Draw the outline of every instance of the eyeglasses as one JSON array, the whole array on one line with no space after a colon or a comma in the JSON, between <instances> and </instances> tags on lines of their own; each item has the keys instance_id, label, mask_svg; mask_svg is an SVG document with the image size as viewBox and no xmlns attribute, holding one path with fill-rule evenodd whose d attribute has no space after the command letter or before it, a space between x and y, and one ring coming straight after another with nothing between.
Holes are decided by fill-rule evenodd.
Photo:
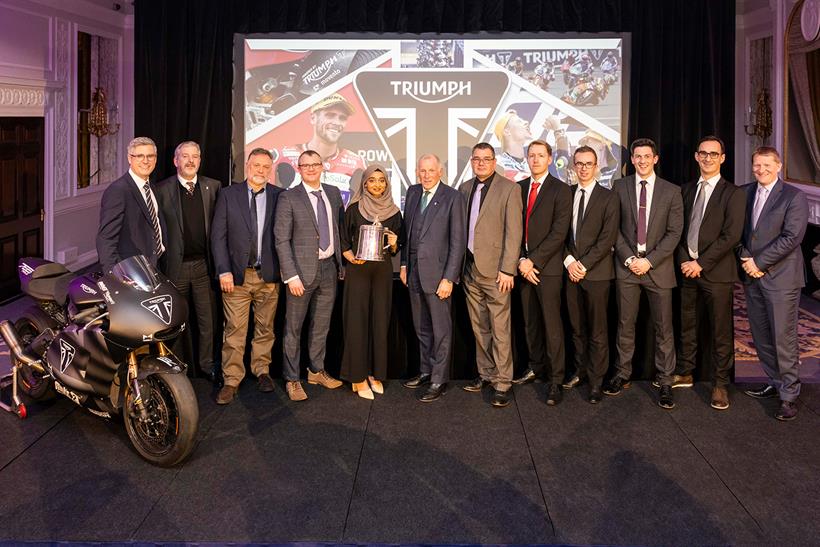
<instances>
[{"instance_id":1,"label":"eyeglasses","mask_svg":"<svg viewBox=\"0 0 820 547\"><path fill-rule=\"evenodd\" d=\"M706 159L708 157L714 160L719 158L722 154L722 153L714 151L710 152L702 151L698 151L697 153L697 157L702 160Z\"/></svg>"},{"instance_id":2,"label":"eyeglasses","mask_svg":"<svg viewBox=\"0 0 820 547\"><path fill-rule=\"evenodd\" d=\"M307 164L299 164L298 166L302 169L317 169L321 167L322 167L322 163L311 163Z\"/></svg>"},{"instance_id":3,"label":"eyeglasses","mask_svg":"<svg viewBox=\"0 0 820 547\"><path fill-rule=\"evenodd\" d=\"M490 163L495 160L495 157L471 157L471 161L474 163L479 164Z\"/></svg>"},{"instance_id":4,"label":"eyeglasses","mask_svg":"<svg viewBox=\"0 0 820 547\"><path fill-rule=\"evenodd\" d=\"M133 154L129 154L129 156L130 156L141 162L146 160L147 159L150 161L156 161L158 155L154 154L136 154L138 155Z\"/></svg>"},{"instance_id":5,"label":"eyeglasses","mask_svg":"<svg viewBox=\"0 0 820 547\"><path fill-rule=\"evenodd\" d=\"M574 164L576 168L581 169L589 169L595 166L597 164L593 162L575 162Z\"/></svg>"}]
</instances>

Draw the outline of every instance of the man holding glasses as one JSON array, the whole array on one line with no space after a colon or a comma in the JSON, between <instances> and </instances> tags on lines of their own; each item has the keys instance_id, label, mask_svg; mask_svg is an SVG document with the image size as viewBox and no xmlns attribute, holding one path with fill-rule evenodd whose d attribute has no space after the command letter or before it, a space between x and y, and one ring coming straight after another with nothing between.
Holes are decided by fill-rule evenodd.
<instances>
[{"instance_id":1,"label":"man holding glasses","mask_svg":"<svg viewBox=\"0 0 820 547\"><path fill-rule=\"evenodd\" d=\"M475 177L461 185L460 190L467 201L467 250L464 267L463 280L469 314L476 341L476 361L479 377L463 388L470 392L481 392L484 387L492 385L495 391L490 403L495 407L504 407L508 405L513 372L510 329L510 294L514 284L522 235L523 208L519 186L495 172L496 164L495 151L489 143L481 142L472 148L471 164Z\"/></svg>"},{"instance_id":2,"label":"man holding glasses","mask_svg":"<svg viewBox=\"0 0 820 547\"><path fill-rule=\"evenodd\" d=\"M163 239L165 229L149 177L155 168L157 160L157 149L153 140L146 137L137 137L130 142L127 149L129 166L129 171L111 184L104 192L101 201L99 226L96 241L98 259L104 272L125 258L142 254L155 266L165 250Z\"/></svg>"}]
</instances>

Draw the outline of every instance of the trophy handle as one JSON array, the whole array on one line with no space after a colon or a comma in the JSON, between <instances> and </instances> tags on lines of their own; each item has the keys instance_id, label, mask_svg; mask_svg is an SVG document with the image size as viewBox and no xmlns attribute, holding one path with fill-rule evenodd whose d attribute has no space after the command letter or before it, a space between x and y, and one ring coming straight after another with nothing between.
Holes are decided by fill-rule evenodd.
<instances>
[{"instance_id":1,"label":"trophy handle","mask_svg":"<svg viewBox=\"0 0 820 547\"><path fill-rule=\"evenodd\" d=\"M384 250L386 250L390 248L390 244L388 242L388 235L393 234L394 234L392 231L385 227L383 228L384 232L382 235L383 249Z\"/></svg>"}]
</instances>

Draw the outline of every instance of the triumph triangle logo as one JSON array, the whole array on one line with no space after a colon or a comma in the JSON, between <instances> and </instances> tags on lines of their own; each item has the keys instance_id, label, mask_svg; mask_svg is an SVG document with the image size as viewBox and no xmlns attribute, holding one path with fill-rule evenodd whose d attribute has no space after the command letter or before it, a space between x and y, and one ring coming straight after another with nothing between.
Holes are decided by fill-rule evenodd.
<instances>
[{"instance_id":1,"label":"triumph triangle logo","mask_svg":"<svg viewBox=\"0 0 820 547\"><path fill-rule=\"evenodd\" d=\"M441 70L382 70L362 70L355 75L354 86L386 150L399 172L393 172L393 177L400 175L405 187L415 182L415 167L417 158L423 154L432 153L438 155L444 164L448 184L453 185L468 166L471 148L480 141L487 132L510 86L510 78L507 72L465 69Z\"/></svg>"},{"instance_id":2,"label":"triumph triangle logo","mask_svg":"<svg viewBox=\"0 0 820 547\"><path fill-rule=\"evenodd\" d=\"M64 339L60 339L60 372L64 373L68 366L72 363L75 356L76 352L75 348Z\"/></svg>"},{"instance_id":3,"label":"triumph triangle logo","mask_svg":"<svg viewBox=\"0 0 820 547\"><path fill-rule=\"evenodd\" d=\"M152 313L167 325L170 325L172 314L172 297L169 295L161 295L142 301L141 306Z\"/></svg>"}]
</instances>

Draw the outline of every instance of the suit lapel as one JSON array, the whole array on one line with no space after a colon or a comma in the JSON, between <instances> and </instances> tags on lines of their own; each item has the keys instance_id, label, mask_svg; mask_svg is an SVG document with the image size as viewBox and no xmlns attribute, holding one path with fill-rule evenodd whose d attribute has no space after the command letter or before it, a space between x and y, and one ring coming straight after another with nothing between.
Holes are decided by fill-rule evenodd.
<instances>
[{"instance_id":1,"label":"suit lapel","mask_svg":"<svg viewBox=\"0 0 820 547\"><path fill-rule=\"evenodd\" d=\"M311 219L317 234L318 234L319 230L317 221L316 216L306 189L303 184L300 184L292 190L296 192L309 218Z\"/></svg>"},{"instance_id":2,"label":"suit lapel","mask_svg":"<svg viewBox=\"0 0 820 547\"><path fill-rule=\"evenodd\" d=\"M758 218L757 226L761 225L761 220L766 217L769 212L770 212L783 189L783 180L778 179L776 183L770 192ZM753 199L751 203L755 203Z\"/></svg>"},{"instance_id":3,"label":"suit lapel","mask_svg":"<svg viewBox=\"0 0 820 547\"><path fill-rule=\"evenodd\" d=\"M586 221L590 214L596 211L602 198L603 193L602 193L600 188L595 188L589 196L585 204L582 222L581 233L583 233L584 227L588 225ZM574 204L574 200L575 192L573 192L573 201L571 205ZM597 186L597 181L592 184ZM574 189L578 188L576 184Z\"/></svg>"},{"instance_id":4,"label":"suit lapel","mask_svg":"<svg viewBox=\"0 0 820 547\"><path fill-rule=\"evenodd\" d=\"M648 242L650 233L656 218L658 217L657 208L659 205L662 198L661 195L663 192L659 177L656 176L655 185L653 192L649 214L649 218L647 220L647 244Z\"/></svg>"},{"instance_id":5,"label":"suit lapel","mask_svg":"<svg viewBox=\"0 0 820 547\"><path fill-rule=\"evenodd\" d=\"M182 211L179 195L178 180L173 180L172 183L168 189L172 206L177 219L178 225L182 234L184 235L184 227Z\"/></svg>"},{"instance_id":6,"label":"suit lapel","mask_svg":"<svg viewBox=\"0 0 820 547\"><path fill-rule=\"evenodd\" d=\"M425 213L422 218L422 226L420 234L422 236L424 235L431 225L433 219L437 214L444 202L443 191L439 188L428 205ZM440 185L445 183L439 182Z\"/></svg>"},{"instance_id":7,"label":"suit lapel","mask_svg":"<svg viewBox=\"0 0 820 547\"><path fill-rule=\"evenodd\" d=\"M237 205L249 231L252 231L250 211L250 204L248 198L249 184L245 181L241 183L243 192L237 192L237 198L238 202Z\"/></svg>"},{"instance_id":8,"label":"suit lapel","mask_svg":"<svg viewBox=\"0 0 820 547\"><path fill-rule=\"evenodd\" d=\"M499 193L497 181L495 181L496 176L495 172L490 180L489 178L491 184L488 191L493 194ZM488 208L480 207L479 213L476 220L476 226L480 222L485 213ZM491 194L486 194L488 195L484 198L485 202L489 202L491 198ZM482 191L482 195L486 189L486 185Z\"/></svg>"},{"instance_id":9,"label":"suit lapel","mask_svg":"<svg viewBox=\"0 0 820 547\"><path fill-rule=\"evenodd\" d=\"M153 226L153 222L145 200L141 191L137 186L129 172L126 176L126 180L132 197L138 203L143 215L149 224Z\"/></svg>"},{"instance_id":10,"label":"suit lapel","mask_svg":"<svg viewBox=\"0 0 820 547\"><path fill-rule=\"evenodd\" d=\"M199 189L203 207L205 232L206 237L210 236L209 235L209 222L210 216L209 211L210 201L209 197L210 193L210 186L201 179L198 182Z\"/></svg>"},{"instance_id":11,"label":"suit lapel","mask_svg":"<svg viewBox=\"0 0 820 547\"><path fill-rule=\"evenodd\" d=\"M270 225L272 221L273 216L271 213L274 206L273 202L274 198L274 194L272 190L272 184L270 187L266 188L265 194L266 198L266 210L264 228L263 226L264 233L268 233L270 230Z\"/></svg>"},{"instance_id":12,"label":"suit lapel","mask_svg":"<svg viewBox=\"0 0 820 547\"><path fill-rule=\"evenodd\" d=\"M637 178L633 176L625 181L628 188L626 188L629 202L629 209L632 214L633 225L637 227L638 223L637 198L636 193L635 186Z\"/></svg>"},{"instance_id":13,"label":"suit lapel","mask_svg":"<svg viewBox=\"0 0 820 547\"><path fill-rule=\"evenodd\" d=\"M715 204L719 202L727 184L721 177L718 181L710 196L701 220L701 229L702 229L707 219L718 206Z\"/></svg>"}]
</instances>

